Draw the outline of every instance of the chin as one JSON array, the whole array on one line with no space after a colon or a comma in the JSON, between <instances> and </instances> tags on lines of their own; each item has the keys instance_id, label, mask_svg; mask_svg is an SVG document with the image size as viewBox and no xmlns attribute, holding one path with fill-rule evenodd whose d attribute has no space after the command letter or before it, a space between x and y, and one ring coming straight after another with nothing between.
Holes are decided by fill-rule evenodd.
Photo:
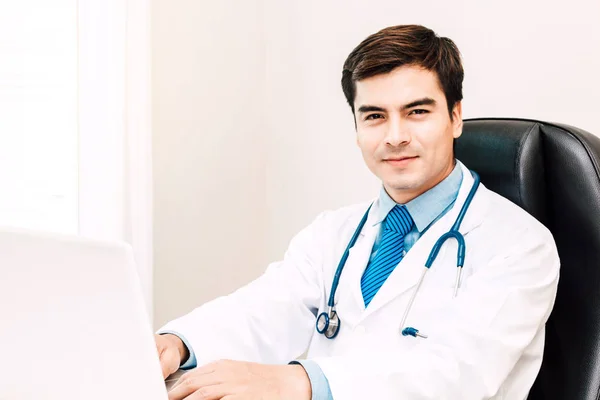
<instances>
[{"instance_id":1,"label":"chin","mask_svg":"<svg viewBox=\"0 0 600 400\"><path fill-rule=\"evenodd\" d=\"M400 190L398 191L407 190L413 190L418 188L421 186L420 182L408 179L398 179L394 180L385 182L385 186L394 190Z\"/></svg>"},{"instance_id":2,"label":"chin","mask_svg":"<svg viewBox=\"0 0 600 400\"><path fill-rule=\"evenodd\" d=\"M390 173L392 171L385 171L385 173L380 176L381 180L385 183L385 186L395 190L405 190L417 188L424 183L421 175L412 171L394 171Z\"/></svg>"}]
</instances>

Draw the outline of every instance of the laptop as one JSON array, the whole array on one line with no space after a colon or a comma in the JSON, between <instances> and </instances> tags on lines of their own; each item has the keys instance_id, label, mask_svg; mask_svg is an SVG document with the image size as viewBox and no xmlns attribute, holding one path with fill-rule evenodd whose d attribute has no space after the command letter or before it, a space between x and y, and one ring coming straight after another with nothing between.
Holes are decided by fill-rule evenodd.
<instances>
[{"instance_id":1,"label":"laptop","mask_svg":"<svg viewBox=\"0 0 600 400\"><path fill-rule=\"evenodd\" d=\"M167 400L167 395L152 332L130 246L124 244L100 242L81 238L0 228L0 400L117 400L122 399Z\"/></svg>"}]
</instances>

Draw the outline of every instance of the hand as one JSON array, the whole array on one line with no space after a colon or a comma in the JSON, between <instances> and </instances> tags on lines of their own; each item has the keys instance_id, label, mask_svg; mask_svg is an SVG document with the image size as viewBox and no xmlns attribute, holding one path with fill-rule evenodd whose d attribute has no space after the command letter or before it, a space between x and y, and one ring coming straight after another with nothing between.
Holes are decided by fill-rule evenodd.
<instances>
[{"instance_id":1,"label":"hand","mask_svg":"<svg viewBox=\"0 0 600 400\"><path fill-rule=\"evenodd\" d=\"M169 400L260 400L310 400L312 395L310 381L302 365L267 365L237 361L221 360L190 371L185 374L178 380L169 393Z\"/></svg>"},{"instance_id":2,"label":"hand","mask_svg":"<svg viewBox=\"0 0 600 400\"><path fill-rule=\"evenodd\" d=\"M189 351L178 336L170 334L166 334L162 335L155 335L156 348L159 355L160 362L164 380L170 375L178 370L183 360L187 360L189 356Z\"/></svg>"}]
</instances>

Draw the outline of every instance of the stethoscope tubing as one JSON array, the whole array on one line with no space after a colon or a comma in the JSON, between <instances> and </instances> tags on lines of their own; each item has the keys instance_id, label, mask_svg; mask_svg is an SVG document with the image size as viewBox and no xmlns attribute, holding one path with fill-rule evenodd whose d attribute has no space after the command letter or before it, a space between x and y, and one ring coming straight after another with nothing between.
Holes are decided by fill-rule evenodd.
<instances>
[{"instance_id":1,"label":"stethoscope tubing","mask_svg":"<svg viewBox=\"0 0 600 400\"><path fill-rule=\"evenodd\" d=\"M341 275L347 259L349 255L350 250L356 242L358 237L368 218L369 212L372 207L373 203L371 203L361 220L351 239L350 240L348 245L345 250L336 270L333 280L329 298L328 303L329 311L334 307L335 296Z\"/></svg>"},{"instance_id":2,"label":"stethoscope tubing","mask_svg":"<svg viewBox=\"0 0 600 400\"><path fill-rule=\"evenodd\" d=\"M458 246L457 253L457 274L454 287L453 298L457 297L458 291L460 286L466 251L466 247L464 237L459 231L461 225L480 183L480 177L476 172L470 171L474 179L474 182L466 199L451 229L439 238L432 248L426 262L423 270L416 287L408 303L400 324L401 334L405 336L409 335L417 337L427 338L427 336L421 333L417 329L410 327L403 328L409 315L417 295L424 280L426 274L433 264L439 253L444 243L449 239L454 238L457 242ZM335 296L341 275L343 270L351 248L353 247L368 218L369 213L373 203L371 203L358 225L343 254L337 267L334 277L328 301L327 313L323 312L318 316L316 326L318 333L324 334L327 338L332 339L337 336L341 323L335 309ZM335 319L335 323L331 327L329 322Z\"/></svg>"}]
</instances>

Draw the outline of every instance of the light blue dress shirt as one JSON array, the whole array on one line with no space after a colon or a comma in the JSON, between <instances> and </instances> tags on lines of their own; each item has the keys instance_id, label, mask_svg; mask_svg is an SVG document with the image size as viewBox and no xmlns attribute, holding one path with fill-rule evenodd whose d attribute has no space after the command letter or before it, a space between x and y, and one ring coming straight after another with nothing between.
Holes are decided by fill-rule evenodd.
<instances>
[{"instance_id":1,"label":"light blue dress shirt","mask_svg":"<svg viewBox=\"0 0 600 400\"><path fill-rule=\"evenodd\" d=\"M430 226L449 211L453 206L462 183L463 174L460 165L457 163L448 177L433 188L405 204L414 222L412 230L404 238L405 253L409 251ZM296 360L289 364L299 364L303 366L309 378L312 389L312 400L333 400L328 381L318 364L310 360ZM369 262L375 257L380 246L382 233L385 228L385 219L387 215L397 203L393 200L382 185L380 192L377 216L373 226L381 225L372 250ZM186 339L180 333L169 331L160 331L159 334L171 333L179 337L188 348L190 356L180 368L187 369L196 367L197 361L194 352Z\"/></svg>"}]
</instances>

